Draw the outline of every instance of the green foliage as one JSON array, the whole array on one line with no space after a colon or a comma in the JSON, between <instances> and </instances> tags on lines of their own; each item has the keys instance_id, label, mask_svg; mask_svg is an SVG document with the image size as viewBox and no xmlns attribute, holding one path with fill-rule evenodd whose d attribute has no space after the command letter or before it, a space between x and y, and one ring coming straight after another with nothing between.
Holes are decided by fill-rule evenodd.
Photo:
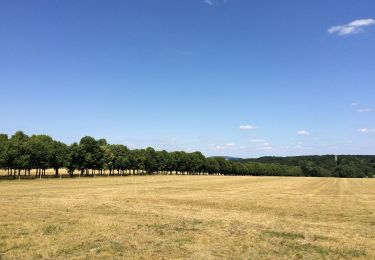
<instances>
[{"instance_id":1,"label":"green foliage","mask_svg":"<svg viewBox=\"0 0 375 260\"><path fill-rule=\"evenodd\" d=\"M78 169L80 169L83 159L82 155L80 152L79 146L77 143L73 143L73 144L69 146L65 160L65 166L67 169L69 174L72 175L73 175L74 171Z\"/></svg>"},{"instance_id":2,"label":"green foliage","mask_svg":"<svg viewBox=\"0 0 375 260\"><path fill-rule=\"evenodd\" d=\"M96 172L102 175L104 170L108 170L110 174L127 174L131 173L148 174L171 173L182 174L205 174L271 176L300 176L323 177L371 177L375 175L375 156L338 156L337 162L334 155L318 156L278 157L264 157L256 159L238 159L232 160L228 157L215 157L207 158L200 152L187 153L182 151L169 152L165 151L156 151L152 148L129 150L126 146L118 144L108 144L105 139L98 139L88 136L83 137L80 141L69 146L46 135L33 135L29 137L20 130L9 138L4 134L0 134L0 168L8 169L14 174L23 170L26 172L36 168L39 173L49 168L53 168L57 176L60 168L66 168L69 174L73 175L75 171L88 174Z\"/></svg>"}]
</instances>

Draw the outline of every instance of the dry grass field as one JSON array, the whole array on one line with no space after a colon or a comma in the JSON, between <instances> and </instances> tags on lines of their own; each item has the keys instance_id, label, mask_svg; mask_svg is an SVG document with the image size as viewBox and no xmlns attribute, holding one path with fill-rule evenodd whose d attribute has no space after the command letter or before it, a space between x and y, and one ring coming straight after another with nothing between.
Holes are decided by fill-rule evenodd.
<instances>
[{"instance_id":1,"label":"dry grass field","mask_svg":"<svg viewBox=\"0 0 375 260\"><path fill-rule=\"evenodd\" d=\"M182 259L213 259L217 258L238 259L291 259L298 258L315 259L319 258L332 259L354 258L375 259L375 179L294 178L282 177L230 177L208 176L136 176L132 177L116 177L7 181L0 181L0 259L10 259L51 258L55 259L76 258L90 258Z\"/></svg>"}]
</instances>

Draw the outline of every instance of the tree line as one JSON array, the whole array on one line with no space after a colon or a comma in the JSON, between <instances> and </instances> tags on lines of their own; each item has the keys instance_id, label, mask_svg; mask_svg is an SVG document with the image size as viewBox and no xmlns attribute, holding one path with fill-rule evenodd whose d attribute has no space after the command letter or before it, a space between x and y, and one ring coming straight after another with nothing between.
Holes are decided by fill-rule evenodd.
<instances>
[{"instance_id":1,"label":"tree line","mask_svg":"<svg viewBox=\"0 0 375 260\"><path fill-rule=\"evenodd\" d=\"M344 172L345 176L340 173L334 174L329 170L317 165L312 161L301 160L299 164L291 164L280 162L263 162L248 160L231 160L221 157L205 157L200 151L188 153L181 151L168 152L164 150L158 151L150 147L143 149L130 149L124 145L118 144L110 144L104 139L96 139L90 136L83 137L80 141L69 145L53 139L47 135L35 135L29 136L19 131L9 137L5 134L0 134L0 168L5 170L10 178L23 175L31 175L34 169L36 177L45 176L47 169L54 169L54 176L60 176L59 170L65 168L71 178L78 174L82 176L107 175L134 175L157 174L219 175L242 175L265 176L324 176L347 177L365 177L374 173L370 171L364 174L354 173L347 169L346 164L335 164L334 172L340 171Z\"/></svg>"},{"instance_id":2,"label":"tree line","mask_svg":"<svg viewBox=\"0 0 375 260\"><path fill-rule=\"evenodd\" d=\"M370 177L375 177L375 155L327 155L319 156L316 155L312 156L300 156L278 157L268 156L255 159L246 159L241 162L253 162L277 164L288 166L300 166L304 176L321 177L345 177L349 178L353 177L357 178Z\"/></svg>"}]
</instances>

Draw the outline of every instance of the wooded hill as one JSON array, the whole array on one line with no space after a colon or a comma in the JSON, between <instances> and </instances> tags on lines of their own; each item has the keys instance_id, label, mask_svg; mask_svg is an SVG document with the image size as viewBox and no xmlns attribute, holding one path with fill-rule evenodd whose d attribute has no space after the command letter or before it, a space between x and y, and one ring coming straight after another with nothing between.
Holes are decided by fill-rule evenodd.
<instances>
[{"instance_id":1,"label":"wooded hill","mask_svg":"<svg viewBox=\"0 0 375 260\"><path fill-rule=\"evenodd\" d=\"M375 173L375 156L338 156L337 162L333 155L321 156L277 157L264 157L257 159L232 160L221 157L206 157L200 152L187 153L182 151L169 152L165 151L157 151L150 147L143 149L129 149L125 146L120 144L108 144L105 139L98 139L88 136L83 137L79 142L68 145L53 139L47 135L35 135L29 136L19 131L10 137L5 134L0 134L0 168L5 170L10 178L23 175L31 176L31 169L36 171L35 177L45 176L47 169L54 169L56 178L59 174L59 169L65 168L71 177L78 175L89 176L107 174L111 175L152 174L232 175L275 176L297 176L372 177Z\"/></svg>"},{"instance_id":2,"label":"wooded hill","mask_svg":"<svg viewBox=\"0 0 375 260\"><path fill-rule=\"evenodd\" d=\"M375 155L324 155L320 156L314 155L309 156L299 156L277 157L270 156L253 159L244 159L240 161L243 163L252 163L256 162L258 163L275 164L287 166L300 166L305 176L323 176L346 177L370 177L375 175Z\"/></svg>"}]
</instances>

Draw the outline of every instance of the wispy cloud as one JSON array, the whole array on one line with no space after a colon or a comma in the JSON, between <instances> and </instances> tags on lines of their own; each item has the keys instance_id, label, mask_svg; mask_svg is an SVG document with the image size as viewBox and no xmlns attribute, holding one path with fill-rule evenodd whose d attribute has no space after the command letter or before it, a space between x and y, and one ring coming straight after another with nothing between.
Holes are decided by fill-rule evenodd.
<instances>
[{"instance_id":1,"label":"wispy cloud","mask_svg":"<svg viewBox=\"0 0 375 260\"><path fill-rule=\"evenodd\" d=\"M363 27L370 26L375 24L375 20L373 19L358 19L360 20L355 20L347 24L339 25L330 27L327 31L331 34L336 34L340 36L348 35L363 32Z\"/></svg>"},{"instance_id":2,"label":"wispy cloud","mask_svg":"<svg viewBox=\"0 0 375 260\"><path fill-rule=\"evenodd\" d=\"M239 129L244 130L253 130L258 128L258 127L251 125L241 125L240 124Z\"/></svg>"},{"instance_id":3,"label":"wispy cloud","mask_svg":"<svg viewBox=\"0 0 375 260\"><path fill-rule=\"evenodd\" d=\"M302 143L304 142L299 141L295 143L292 143L294 144L290 147L289 148L296 150L310 150L314 148L310 146L306 146Z\"/></svg>"},{"instance_id":4,"label":"wispy cloud","mask_svg":"<svg viewBox=\"0 0 375 260\"><path fill-rule=\"evenodd\" d=\"M360 106L360 103L354 102L352 102L351 105L353 107L357 107L355 108L358 113L363 113L372 111L372 109L367 107L364 107L363 109L363 104L362 106L361 104L362 108L358 107Z\"/></svg>"},{"instance_id":5,"label":"wispy cloud","mask_svg":"<svg viewBox=\"0 0 375 260\"><path fill-rule=\"evenodd\" d=\"M375 132L375 129L363 128L359 129L357 129L357 132L364 133Z\"/></svg>"},{"instance_id":6,"label":"wispy cloud","mask_svg":"<svg viewBox=\"0 0 375 260\"><path fill-rule=\"evenodd\" d=\"M258 148L260 150L272 150L273 148L272 144L266 141L265 141L261 143L259 143Z\"/></svg>"},{"instance_id":7,"label":"wispy cloud","mask_svg":"<svg viewBox=\"0 0 375 260\"><path fill-rule=\"evenodd\" d=\"M266 142L266 140L262 139L250 139L250 142L253 143L259 143Z\"/></svg>"},{"instance_id":8,"label":"wispy cloud","mask_svg":"<svg viewBox=\"0 0 375 260\"><path fill-rule=\"evenodd\" d=\"M236 149L236 144L234 143L226 143L228 144L223 144L217 145L213 148L216 150L225 150L229 149L231 150Z\"/></svg>"},{"instance_id":9,"label":"wispy cloud","mask_svg":"<svg viewBox=\"0 0 375 260\"><path fill-rule=\"evenodd\" d=\"M256 138L248 140L252 143L253 143L253 147L256 149L261 150L272 150L273 148L272 144L268 141L264 139L257 139Z\"/></svg>"},{"instance_id":10,"label":"wispy cloud","mask_svg":"<svg viewBox=\"0 0 375 260\"><path fill-rule=\"evenodd\" d=\"M369 112L372 110L369 108L364 108L362 109L358 109L357 112L362 113Z\"/></svg>"},{"instance_id":11,"label":"wispy cloud","mask_svg":"<svg viewBox=\"0 0 375 260\"><path fill-rule=\"evenodd\" d=\"M301 130L297 131L297 134L300 135L310 135L310 132L309 132L305 130Z\"/></svg>"},{"instance_id":12,"label":"wispy cloud","mask_svg":"<svg viewBox=\"0 0 375 260\"><path fill-rule=\"evenodd\" d=\"M228 2L228 0L203 0L203 3L208 4L206 5L212 6L218 4L218 5L221 4L227 4Z\"/></svg>"},{"instance_id":13,"label":"wispy cloud","mask_svg":"<svg viewBox=\"0 0 375 260\"><path fill-rule=\"evenodd\" d=\"M211 0L203 0L204 3L211 6L214 5L213 1Z\"/></svg>"}]
</instances>

